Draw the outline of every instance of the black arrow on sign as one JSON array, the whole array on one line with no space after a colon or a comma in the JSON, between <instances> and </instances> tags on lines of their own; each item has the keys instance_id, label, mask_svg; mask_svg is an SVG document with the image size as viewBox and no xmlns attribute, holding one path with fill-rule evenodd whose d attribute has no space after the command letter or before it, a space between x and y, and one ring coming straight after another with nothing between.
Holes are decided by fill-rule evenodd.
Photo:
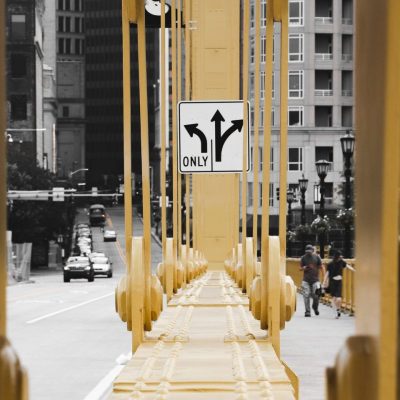
<instances>
[{"instance_id":1,"label":"black arrow on sign","mask_svg":"<svg viewBox=\"0 0 400 400\"><path fill-rule=\"evenodd\" d=\"M189 124L184 126L191 138L194 134L195 135L200 139L201 145L201 153L207 153L207 139L205 135L201 130L197 128L199 124Z\"/></svg>"},{"instance_id":2,"label":"black arrow on sign","mask_svg":"<svg viewBox=\"0 0 400 400\"><path fill-rule=\"evenodd\" d=\"M230 128L229 128L221 135L221 126L223 121L226 121L221 114L218 109L212 118L210 122L215 122L215 129L216 151L216 162L221 162L222 149L226 141L232 133L233 134L236 130L241 132L243 125L243 119L239 120L231 120L232 124Z\"/></svg>"}]
</instances>

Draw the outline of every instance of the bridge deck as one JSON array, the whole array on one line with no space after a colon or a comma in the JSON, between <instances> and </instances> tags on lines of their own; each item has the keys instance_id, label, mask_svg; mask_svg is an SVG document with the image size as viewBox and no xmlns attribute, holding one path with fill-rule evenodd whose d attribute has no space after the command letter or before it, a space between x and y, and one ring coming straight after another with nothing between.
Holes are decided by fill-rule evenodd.
<instances>
[{"instance_id":1,"label":"bridge deck","mask_svg":"<svg viewBox=\"0 0 400 400\"><path fill-rule=\"evenodd\" d=\"M141 345L115 382L111 399L199 399L270 399L285 400L294 399L294 392L284 367L276 355L271 344L265 336L265 331L260 330L259 325L248 310L248 301L235 286L234 282L223 272L214 271L207 273L172 298L168 307L154 325L153 330L146 334L146 342Z\"/></svg>"}]
</instances>

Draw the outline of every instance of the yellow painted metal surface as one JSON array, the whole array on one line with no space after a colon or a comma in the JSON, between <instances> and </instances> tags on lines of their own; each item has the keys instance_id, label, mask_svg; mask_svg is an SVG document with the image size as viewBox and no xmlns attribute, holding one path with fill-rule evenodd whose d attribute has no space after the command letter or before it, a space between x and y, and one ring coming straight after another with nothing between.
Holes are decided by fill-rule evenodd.
<instances>
[{"instance_id":1,"label":"yellow painted metal surface","mask_svg":"<svg viewBox=\"0 0 400 400\"><path fill-rule=\"evenodd\" d=\"M239 99L239 28L240 24L239 17L240 8L238 0L192 0L191 20L196 21L196 29L193 33L192 38L191 68L192 72L192 100L206 100ZM193 225L195 240L194 247L203 252L205 257L209 261L209 269L220 269L224 261L238 241L239 229L239 178L237 174L229 174L216 176L206 175L193 175L193 204L194 218Z\"/></svg>"}]
</instances>

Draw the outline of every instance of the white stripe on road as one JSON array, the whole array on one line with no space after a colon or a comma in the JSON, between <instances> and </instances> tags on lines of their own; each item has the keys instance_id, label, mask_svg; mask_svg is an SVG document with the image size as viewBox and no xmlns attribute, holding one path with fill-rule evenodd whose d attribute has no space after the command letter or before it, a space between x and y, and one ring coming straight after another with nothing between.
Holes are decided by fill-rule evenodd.
<instances>
[{"instance_id":1,"label":"white stripe on road","mask_svg":"<svg viewBox=\"0 0 400 400\"><path fill-rule=\"evenodd\" d=\"M44 316L40 317L27 321L27 324L32 324L40 321L54 316L80 307L91 303L105 298L114 295L114 292L110 292L110 293L78 304L67 308L62 309L58 311L44 315Z\"/></svg>"},{"instance_id":2,"label":"white stripe on road","mask_svg":"<svg viewBox=\"0 0 400 400\"><path fill-rule=\"evenodd\" d=\"M112 383L117 376L122 370L126 365L118 365L112 369L96 386L83 400L101 400L109 397L109 392L111 391L111 387Z\"/></svg>"}]
</instances>

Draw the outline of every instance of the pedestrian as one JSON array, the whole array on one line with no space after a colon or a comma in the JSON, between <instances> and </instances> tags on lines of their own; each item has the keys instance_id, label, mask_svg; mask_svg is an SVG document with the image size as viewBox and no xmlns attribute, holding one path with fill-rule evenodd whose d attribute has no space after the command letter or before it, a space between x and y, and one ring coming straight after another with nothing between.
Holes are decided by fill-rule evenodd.
<instances>
[{"instance_id":1,"label":"pedestrian","mask_svg":"<svg viewBox=\"0 0 400 400\"><path fill-rule=\"evenodd\" d=\"M321 287L319 275L320 271L322 268L322 263L321 259L319 255L315 254L313 245L308 244L305 249L305 254L301 257L300 264L300 269L304 272L303 276L302 287L302 291L304 300L305 308L305 317L311 317L310 304L310 296L313 301L312 305L315 315L319 315L318 307L319 305L319 297L317 291Z\"/></svg>"},{"instance_id":2,"label":"pedestrian","mask_svg":"<svg viewBox=\"0 0 400 400\"><path fill-rule=\"evenodd\" d=\"M332 298L332 306L336 312L336 319L339 319L341 315L342 291L343 270L346 268L355 272L354 268L347 264L343 259L342 254L340 250L334 251L332 259L327 266L327 270L324 279L323 283L323 287L328 289L327 291L331 294Z\"/></svg>"}]
</instances>

